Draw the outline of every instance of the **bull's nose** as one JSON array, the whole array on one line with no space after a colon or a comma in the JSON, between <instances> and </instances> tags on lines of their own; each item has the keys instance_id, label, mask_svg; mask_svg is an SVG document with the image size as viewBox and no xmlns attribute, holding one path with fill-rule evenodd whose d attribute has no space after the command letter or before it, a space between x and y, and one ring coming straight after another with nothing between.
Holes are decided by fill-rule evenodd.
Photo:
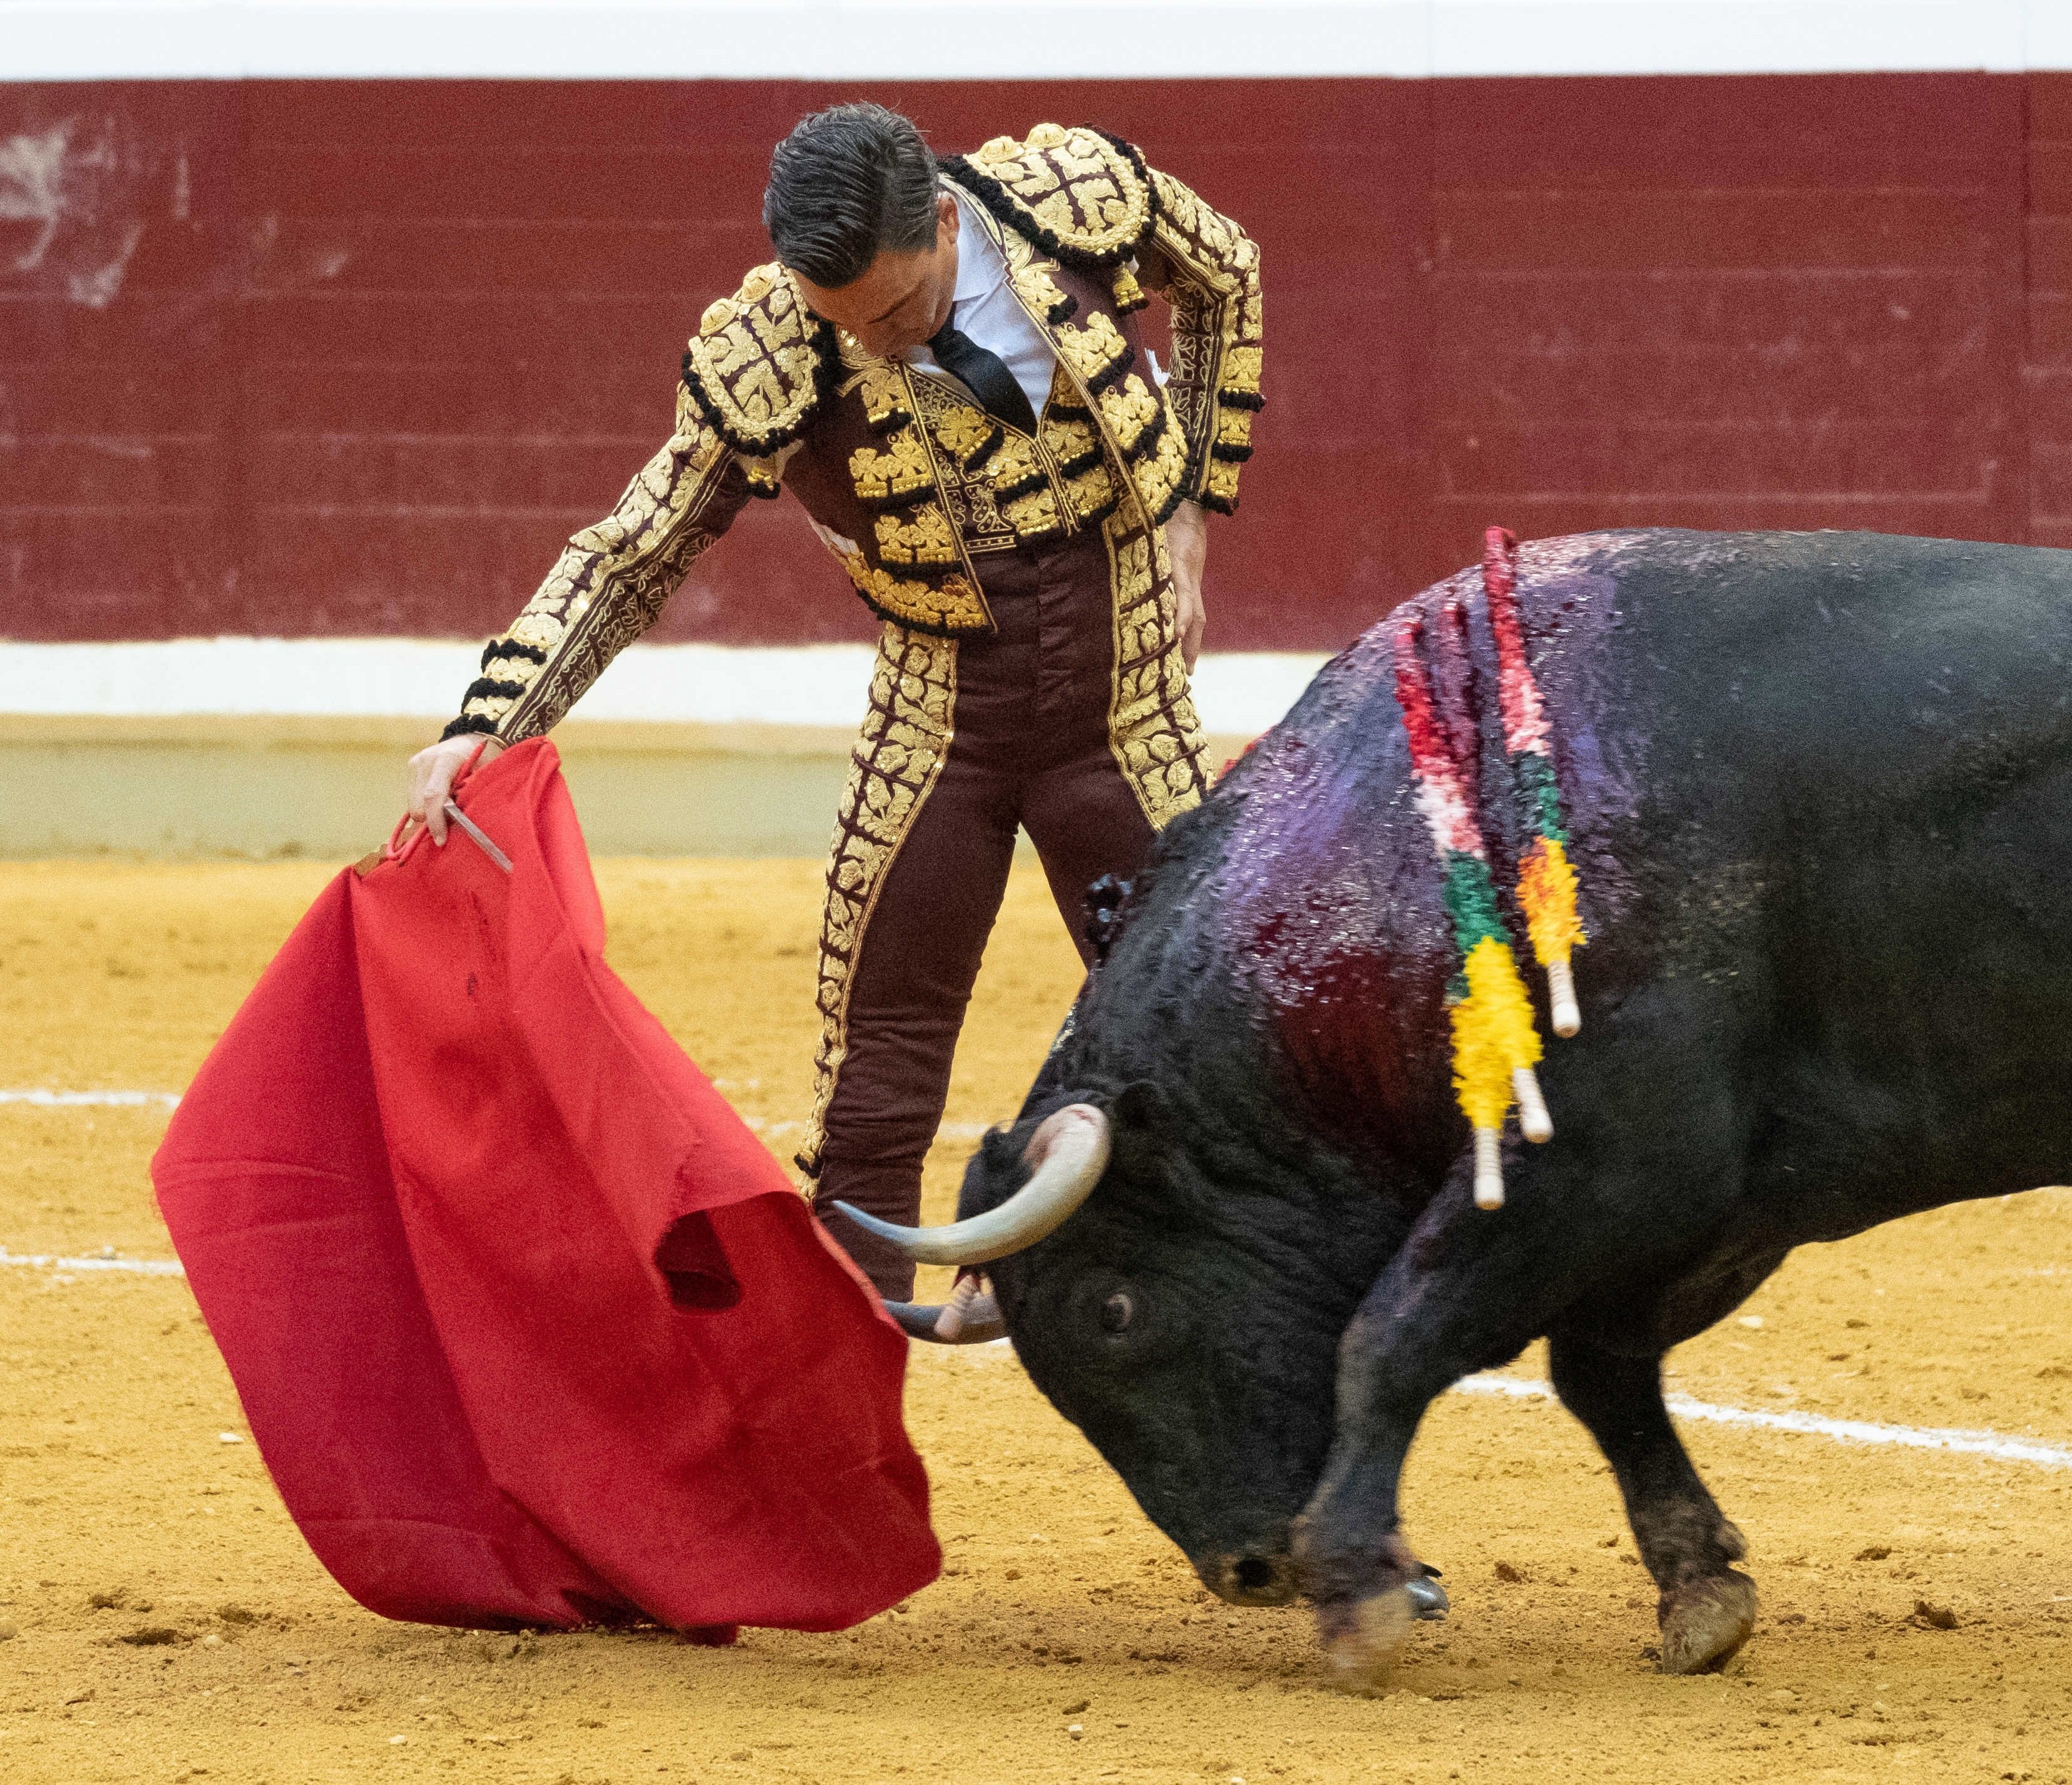
<instances>
[{"instance_id":1,"label":"bull's nose","mask_svg":"<svg viewBox=\"0 0 2072 1785\"><path fill-rule=\"evenodd\" d=\"M1260 1549L1219 1557L1198 1570L1206 1586L1229 1603L1252 1606L1287 1604L1296 1597L1297 1584L1293 1559L1283 1552Z\"/></svg>"}]
</instances>

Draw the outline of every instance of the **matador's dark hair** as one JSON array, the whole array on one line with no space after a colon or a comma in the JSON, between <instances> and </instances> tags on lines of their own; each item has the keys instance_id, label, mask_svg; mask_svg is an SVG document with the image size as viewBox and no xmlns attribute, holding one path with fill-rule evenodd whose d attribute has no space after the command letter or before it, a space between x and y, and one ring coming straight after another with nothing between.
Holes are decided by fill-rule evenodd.
<instances>
[{"instance_id":1,"label":"matador's dark hair","mask_svg":"<svg viewBox=\"0 0 2072 1785\"><path fill-rule=\"evenodd\" d=\"M763 203L763 220L782 264L816 285L832 289L848 285L863 274L881 250L901 252L933 248L936 236L936 162L911 121L875 103L857 102L837 105L804 118L774 150Z\"/></svg>"}]
</instances>

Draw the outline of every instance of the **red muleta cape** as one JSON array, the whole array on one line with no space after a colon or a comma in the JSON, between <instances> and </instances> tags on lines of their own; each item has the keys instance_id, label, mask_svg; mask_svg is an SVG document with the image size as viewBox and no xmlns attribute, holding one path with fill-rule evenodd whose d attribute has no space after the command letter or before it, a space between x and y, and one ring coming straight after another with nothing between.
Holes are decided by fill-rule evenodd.
<instances>
[{"instance_id":1,"label":"red muleta cape","mask_svg":"<svg viewBox=\"0 0 2072 1785\"><path fill-rule=\"evenodd\" d=\"M512 863L508 875L458 826L442 849L422 840L333 881L284 946L195 1079L151 1167L162 1211L286 1504L324 1566L364 1606L395 1619L487 1627L651 1620L727 1640L732 1624L841 1628L885 1609L934 1578L941 1557L927 1521L927 1483L900 1417L906 1341L753 1134L602 961L603 916L555 750L538 740L518 745L466 782L460 804Z\"/></svg>"}]
</instances>

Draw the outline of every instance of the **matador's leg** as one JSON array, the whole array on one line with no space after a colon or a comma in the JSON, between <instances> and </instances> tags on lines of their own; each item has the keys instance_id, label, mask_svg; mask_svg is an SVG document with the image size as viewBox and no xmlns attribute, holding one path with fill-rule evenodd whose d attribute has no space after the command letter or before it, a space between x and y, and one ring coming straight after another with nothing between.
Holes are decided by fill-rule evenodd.
<instances>
[{"instance_id":1,"label":"matador's leg","mask_svg":"<svg viewBox=\"0 0 2072 1785\"><path fill-rule=\"evenodd\" d=\"M1136 794L1104 745L1034 779L1024 795L1023 821L1038 852L1054 900L1083 958L1091 962L1092 950L1085 938L1087 888L1107 874L1127 881L1140 869L1156 834Z\"/></svg>"},{"instance_id":2,"label":"matador's leg","mask_svg":"<svg viewBox=\"0 0 2072 1785\"><path fill-rule=\"evenodd\" d=\"M1198 802L1209 785L1205 745L1192 704L1175 632L1169 562L1155 536L1124 514L1112 517L1059 577L1046 582L1038 597L1050 622L1045 636L1060 642L1046 656L1038 695L1052 751L1024 793L1022 821L1040 854L1057 905L1083 955L1084 892L1103 874L1129 879L1143 863L1158 828Z\"/></svg>"},{"instance_id":3,"label":"matador's leg","mask_svg":"<svg viewBox=\"0 0 2072 1785\"><path fill-rule=\"evenodd\" d=\"M837 1199L903 1225L917 1221L922 1166L940 1120L956 1037L1011 865L1016 829L1013 789L953 740L956 646L904 634L886 642L837 831L822 936L820 996L823 1025L815 1114L799 1163L818 1180L816 1203L824 1209ZM904 1300L912 1293L913 1264L830 1210L828 1228L888 1297Z\"/></svg>"}]
</instances>

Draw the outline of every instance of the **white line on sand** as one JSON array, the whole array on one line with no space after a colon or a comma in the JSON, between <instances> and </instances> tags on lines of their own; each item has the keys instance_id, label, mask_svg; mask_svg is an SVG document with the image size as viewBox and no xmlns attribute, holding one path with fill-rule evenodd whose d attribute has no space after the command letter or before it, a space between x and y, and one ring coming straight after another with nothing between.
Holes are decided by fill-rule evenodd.
<instances>
[{"instance_id":1,"label":"white line on sand","mask_svg":"<svg viewBox=\"0 0 2072 1785\"><path fill-rule=\"evenodd\" d=\"M112 1254L83 1258L18 1254L0 1246L0 1265L51 1270L60 1272L117 1272L158 1276L184 1277L183 1268L176 1260L126 1258Z\"/></svg>"},{"instance_id":2,"label":"white line on sand","mask_svg":"<svg viewBox=\"0 0 2072 1785\"><path fill-rule=\"evenodd\" d=\"M2072 1448L2008 1437L1987 1430L1922 1428L1828 1418L1802 1412L1747 1410L1700 1401L1686 1395L1672 1393L1665 1397L1670 1411L1684 1419L1819 1436L1844 1443L1889 1446L1980 1455L2050 1467L2072 1467ZM1457 1392L1531 1399L1553 1398L1552 1385L1529 1379L1482 1375L1468 1377L1454 1385Z\"/></svg>"},{"instance_id":3,"label":"white line on sand","mask_svg":"<svg viewBox=\"0 0 2072 1785\"><path fill-rule=\"evenodd\" d=\"M1682 1419L1822 1437L1844 1443L1938 1451L2054 1468L2072 1468L2072 1448L2006 1436L1989 1430L1927 1428L1836 1418L1801 1412L1741 1409L1703 1401L1674 1393L1666 1397L1670 1411ZM184 1276L177 1261L127 1258L109 1254L84 1258L17 1254L0 1246L0 1265L72 1272L117 1272L159 1276ZM1536 1400L1554 1399L1552 1385L1531 1379L1478 1374L1464 1379L1453 1387L1456 1393ZM966 1355L999 1354L1011 1348L1006 1340L972 1348Z\"/></svg>"}]
</instances>

